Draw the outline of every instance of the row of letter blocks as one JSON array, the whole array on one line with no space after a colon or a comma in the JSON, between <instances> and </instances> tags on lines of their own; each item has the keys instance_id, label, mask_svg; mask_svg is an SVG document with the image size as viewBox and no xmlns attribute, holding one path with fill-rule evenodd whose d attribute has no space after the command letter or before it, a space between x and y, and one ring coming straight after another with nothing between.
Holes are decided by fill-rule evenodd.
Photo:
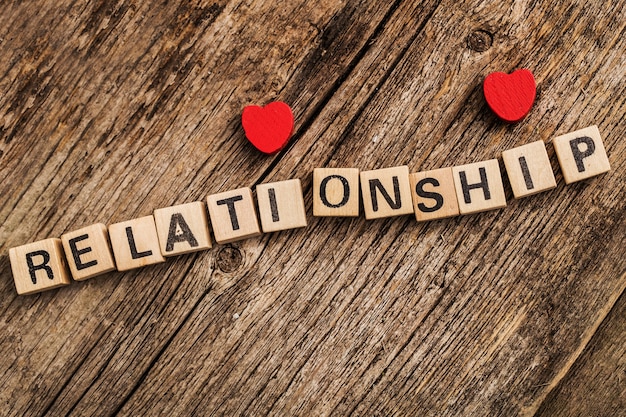
<instances>
[{"instance_id":1,"label":"row of letter blocks","mask_svg":"<svg viewBox=\"0 0 626 417\"><path fill-rule=\"evenodd\" d=\"M300 179L268 183L256 186L258 216L251 188L243 188L208 196L207 202L195 202L155 210L153 215L110 225L97 224L65 234L60 239L52 238L10 249L9 255L18 294L28 294L69 284L71 275L75 280L83 280L115 270L124 271L162 262L168 257L211 248L209 216L215 239L218 243L227 243L276 231L305 227L307 223ZM359 172L357 168L316 168L313 174L313 216L359 216L361 200L367 220L415 213L416 221L426 221L506 207L505 193L498 161L494 159L466 165L410 174L407 166ZM597 126L592 126L554 139L553 143L566 184L582 180L611 170ZM520 198L555 188L556 183L544 143L538 141L503 152L502 157L515 198Z\"/></svg>"}]
</instances>

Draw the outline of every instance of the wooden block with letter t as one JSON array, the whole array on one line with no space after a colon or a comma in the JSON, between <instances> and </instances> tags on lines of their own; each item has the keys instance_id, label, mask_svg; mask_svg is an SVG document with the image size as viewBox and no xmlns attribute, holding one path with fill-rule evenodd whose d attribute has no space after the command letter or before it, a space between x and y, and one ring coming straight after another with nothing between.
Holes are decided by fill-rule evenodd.
<instances>
[{"instance_id":1,"label":"wooden block with letter t","mask_svg":"<svg viewBox=\"0 0 626 417\"><path fill-rule=\"evenodd\" d=\"M313 216L357 217L359 214L359 169L355 168L315 168L313 172Z\"/></svg>"},{"instance_id":2,"label":"wooden block with letter t","mask_svg":"<svg viewBox=\"0 0 626 417\"><path fill-rule=\"evenodd\" d=\"M594 125L583 129L560 136L554 139L553 143L565 181L568 184L586 179L609 171L611 167L597 126Z\"/></svg>"},{"instance_id":3,"label":"wooden block with letter t","mask_svg":"<svg viewBox=\"0 0 626 417\"><path fill-rule=\"evenodd\" d=\"M452 167L460 214L469 214L506 207L506 199L498 161L494 159L466 165Z\"/></svg>"},{"instance_id":4,"label":"wooden block with letter t","mask_svg":"<svg viewBox=\"0 0 626 417\"><path fill-rule=\"evenodd\" d=\"M442 168L429 171L410 174L410 182L416 219L418 221L425 221L451 217L459 215L459 210L452 170L451 168Z\"/></svg>"},{"instance_id":5,"label":"wooden block with letter t","mask_svg":"<svg viewBox=\"0 0 626 417\"><path fill-rule=\"evenodd\" d=\"M31 294L67 285L70 283L70 276L60 239L51 238L9 249L9 256L17 293L21 295L26 294Z\"/></svg>"},{"instance_id":6,"label":"wooden block with letter t","mask_svg":"<svg viewBox=\"0 0 626 417\"><path fill-rule=\"evenodd\" d=\"M293 179L272 183L260 184L256 188L259 211L263 232L267 233L277 231L303 227L307 225L306 215L303 198L301 183L299 179Z\"/></svg>"},{"instance_id":7,"label":"wooden block with letter t","mask_svg":"<svg viewBox=\"0 0 626 417\"><path fill-rule=\"evenodd\" d=\"M546 150L545 145L542 140L539 140L525 145L504 151L502 156L508 176L515 198L519 198L531 195L557 187L556 182Z\"/></svg>"},{"instance_id":8,"label":"wooden block with letter t","mask_svg":"<svg viewBox=\"0 0 626 417\"><path fill-rule=\"evenodd\" d=\"M119 223L113 224L109 226L109 234L118 270L125 271L150 265L165 262L165 258L161 255L154 217L151 215Z\"/></svg>"},{"instance_id":9,"label":"wooden block with letter t","mask_svg":"<svg viewBox=\"0 0 626 417\"><path fill-rule=\"evenodd\" d=\"M62 235L61 239L73 278L78 281L87 279L112 271L117 270L110 245L107 227L103 224L99 223Z\"/></svg>"},{"instance_id":10,"label":"wooden block with letter t","mask_svg":"<svg viewBox=\"0 0 626 417\"><path fill-rule=\"evenodd\" d=\"M260 235L261 231L259 225L251 189L247 187L211 195L207 196L207 204L215 239L219 243L228 243Z\"/></svg>"},{"instance_id":11,"label":"wooden block with letter t","mask_svg":"<svg viewBox=\"0 0 626 417\"><path fill-rule=\"evenodd\" d=\"M162 255L166 257L188 253L203 250L211 249L211 242L206 207L203 202L193 202L170 207L158 209L154 211L154 216Z\"/></svg>"},{"instance_id":12,"label":"wooden block with letter t","mask_svg":"<svg viewBox=\"0 0 626 417\"><path fill-rule=\"evenodd\" d=\"M413 208L409 178L409 170L407 166L400 166L396 167L367 171L362 171L360 174L361 185L365 215L367 219L372 219L396 216L413 213Z\"/></svg>"}]
</instances>

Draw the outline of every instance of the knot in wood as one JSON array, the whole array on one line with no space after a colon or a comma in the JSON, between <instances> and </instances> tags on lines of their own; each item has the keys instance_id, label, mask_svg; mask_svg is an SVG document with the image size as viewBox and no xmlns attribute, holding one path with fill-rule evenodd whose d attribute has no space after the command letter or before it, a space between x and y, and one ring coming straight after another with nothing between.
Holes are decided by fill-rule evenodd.
<instances>
[{"instance_id":1,"label":"knot in wood","mask_svg":"<svg viewBox=\"0 0 626 417\"><path fill-rule=\"evenodd\" d=\"M490 32L480 29L473 32L469 35L467 39L468 47L473 50L477 52L483 52L487 50L492 46L493 40L493 36Z\"/></svg>"},{"instance_id":2,"label":"knot in wood","mask_svg":"<svg viewBox=\"0 0 626 417\"><path fill-rule=\"evenodd\" d=\"M241 252L237 247L231 246L226 246L221 248L217 254L216 263L218 268L223 272L228 273L233 272L238 269L241 265L243 261L243 256Z\"/></svg>"}]
</instances>

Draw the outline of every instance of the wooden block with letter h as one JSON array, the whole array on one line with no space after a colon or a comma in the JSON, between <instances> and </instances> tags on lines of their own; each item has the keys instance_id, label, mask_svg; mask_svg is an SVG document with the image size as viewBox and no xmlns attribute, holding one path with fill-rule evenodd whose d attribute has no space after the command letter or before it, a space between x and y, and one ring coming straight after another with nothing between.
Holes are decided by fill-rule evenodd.
<instances>
[{"instance_id":1,"label":"wooden block with letter h","mask_svg":"<svg viewBox=\"0 0 626 417\"><path fill-rule=\"evenodd\" d=\"M9 254L11 266L17 293L21 295L27 294L31 294L63 286L70 284L70 275L64 254L61 240L56 238L51 238L9 249Z\"/></svg>"},{"instance_id":2,"label":"wooden block with letter h","mask_svg":"<svg viewBox=\"0 0 626 417\"><path fill-rule=\"evenodd\" d=\"M506 205L506 199L498 161L494 159L461 166L452 167L453 172L458 203L460 213L464 215L505 207Z\"/></svg>"}]
</instances>

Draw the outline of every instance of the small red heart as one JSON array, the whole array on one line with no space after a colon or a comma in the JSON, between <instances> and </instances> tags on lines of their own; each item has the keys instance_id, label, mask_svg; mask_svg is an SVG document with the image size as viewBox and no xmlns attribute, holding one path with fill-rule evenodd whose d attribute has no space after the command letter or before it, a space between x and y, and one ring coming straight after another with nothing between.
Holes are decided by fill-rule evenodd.
<instances>
[{"instance_id":1,"label":"small red heart","mask_svg":"<svg viewBox=\"0 0 626 417\"><path fill-rule=\"evenodd\" d=\"M283 102L272 102L263 107L253 105L244 107L242 114L242 123L247 139L260 151L267 154L272 154L280 150L285 146L293 132L294 120L292 112L289 106Z\"/></svg>"},{"instance_id":2,"label":"small red heart","mask_svg":"<svg viewBox=\"0 0 626 417\"><path fill-rule=\"evenodd\" d=\"M515 123L523 119L529 112L534 102L536 95L536 84L532 72L526 69L519 69L510 74L499 72L490 73L485 79L483 85L484 95L488 105L495 114L504 121L511 123Z\"/></svg>"}]
</instances>

